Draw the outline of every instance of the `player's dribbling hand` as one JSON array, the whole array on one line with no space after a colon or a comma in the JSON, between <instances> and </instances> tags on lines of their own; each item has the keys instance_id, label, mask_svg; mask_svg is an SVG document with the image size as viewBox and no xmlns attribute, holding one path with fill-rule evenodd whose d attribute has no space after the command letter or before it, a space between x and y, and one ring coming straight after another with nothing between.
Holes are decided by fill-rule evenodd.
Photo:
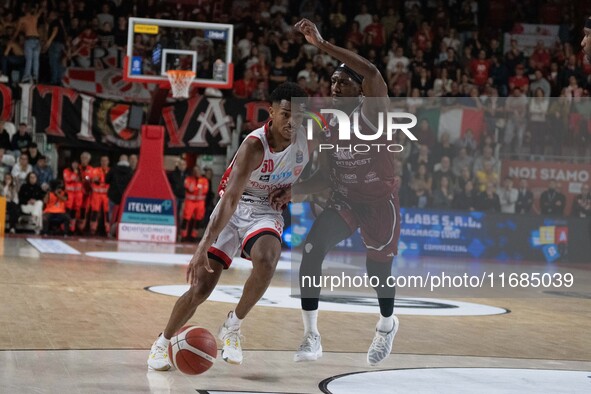
<instances>
[{"instance_id":1,"label":"player's dribbling hand","mask_svg":"<svg viewBox=\"0 0 591 394\"><path fill-rule=\"evenodd\" d=\"M304 36L307 42L317 47L324 41L315 24L308 19L304 18L295 24L295 29L301 32Z\"/></svg>"},{"instance_id":2,"label":"player's dribbling hand","mask_svg":"<svg viewBox=\"0 0 591 394\"><path fill-rule=\"evenodd\" d=\"M191 285L197 284L197 274L200 267L203 267L207 272L212 273L214 272L209 263L209 260L207 254L206 249L199 247L198 248L190 262L187 268L186 274L186 278L187 282Z\"/></svg>"},{"instance_id":3,"label":"player's dribbling hand","mask_svg":"<svg viewBox=\"0 0 591 394\"><path fill-rule=\"evenodd\" d=\"M272 191L269 195L269 201L271 206L274 210L281 211L286 208L287 204L291 201L291 188L286 188L282 189L277 189Z\"/></svg>"}]
</instances>

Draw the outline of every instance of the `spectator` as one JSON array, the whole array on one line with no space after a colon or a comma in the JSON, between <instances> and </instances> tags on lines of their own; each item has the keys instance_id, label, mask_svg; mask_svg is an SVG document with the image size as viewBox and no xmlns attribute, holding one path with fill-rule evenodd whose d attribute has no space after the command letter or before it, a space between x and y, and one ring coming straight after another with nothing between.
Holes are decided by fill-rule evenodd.
<instances>
[{"instance_id":1,"label":"spectator","mask_svg":"<svg viewBox=\"0 0 591 394\"><path fill-rule=\"evenodd\" d=\"M19 157L19 161L13 167L11 173L18 188L23 184L24 184L29 173L31 173L33 170L32 166L29 163L29 159L27 154L23 154Z\"/></svg>"},{"instance_id":2,"label":"spectator","mask_svg":"<svg viewBox=\"0 0 591 394\"><path fill-rule=\"evenodd\" d=\"M414 185L413 192L409 198L409 207L414 208L425 209L430 207L431 203L428 190L426 186L423 181L419 181Z\"/></svg>"},{"instance_id":3,"label":"spectator","mask_svg":"<svg viewBox=\"0 0 591 394\"><path fill-rule=\"evenodd\" d=\"M364 37L363 36L362 29L361 31L359 22L355 21L351 25L350 29L347 34L345 42L350 42L354 47L358 49L362 46Z\"/></svg>"},{"instance_id":4,"label":"spectator","mask_svg":"<svg viewBox=\"0 0 591 394\"><path fill-rule=\"evenodd\" d=\"M448 34L441 41L445 44L446 48L450 48L457 53L460 49L461 45L461 41L458 39L457 32L455 28L450 28ZM449 74L452 75L453 77L453 74Z\"/></svg>"},{"instance_id":5,"label":"spectator","mask_svg":"<svg viewBox=\"0 0 591 394\"><path fill-rule=\"evenodd\" d=\"M33 218L35 234L39 234L42 228L43 201L45 193L37 183L37 176L32 171L27 175L25 184L20 186L18 197L21 207L21 211L25 214L30 214Z\"/></svg>"},{"instance_id":6,"label":"spectator","mask_svg":"<svg viewBox=\"0 0 591 394\"><path fill-rule=\"evenodd\" d=\"M269 90L271 91L275 89L280 84L287 81L290 71L284 64L282 56L279 55L275 57L275 61L270 71L269 78Z\"/></svg>"},{"instance_id":7,"label":"spectator","mask_svg":"<svg viewBox=\"0 0 591 394\"><path fill-rule=\"evenodd\" d=\"M247 69L244 74L244 78L234 82L233 94L237 98L246 99L250 98L256 89L257 83L253 76L252 70Z\"/></svg>"},{"instance_id":8,"label":"spectator","mask_svg":"<svg viewBox=\"0 0 591 394\"><path fill-rule=\"evenodd\" d=\"M446 68L442 68L440 72L439 78L436 78L434 82L433 88L435 96L440 97L445 95L451 91L452 80L448 78L448 72Z\"/></svg>"},{"instance_id":9,"label":"spectator","mask_svg":"<svg viewBox=\"0 0 591 394\"><path fill-rule=\"evenodd\" d=\"M38 146L35 142L31 142L28 147L27 151L29 159L29 163L33 166L35 166L41 155L38 150Z\"/></svg>"},{"instance_id":10,"label":"spectator","mask_svg":"<svg viewBox=\"0 0 591 394\"><path fill-rule=\"evenodd\" d=\"M69 225L70 218L66 212L66 207L67 195L64 189L63 183L59 181L52 181L51 188L44 198L45 206L42 219L43 225L42 234L47 235L52 224L57 225L61 228L63 228L63 234L66 235L69 233Z\"/></svg>"},{"instance_id":11,"label":"spectator","mask_svg":"<svg viewBox=\"0 0 591 394\"><path fill-rule=\"evenodd\" d=\"M12 145L10 140L10 136L7 131L4 127L5 122L4 121L0 121L0 149L2 149L3 153L7 152L12 150Z\"/></svg>"},{"instance_id":12,"label":"spectator","mask_svg":"<svg viewBox=\"0 0 591 394\"><path fill-rule=\"evenodd\" d=\"M433 193L433 209L451 209L454 197L453 190L448 176L444 175L439 178L439 185Z\"/></svg>"},{"instance_id":13,"label":"spectator","mask_svg":"<svg viewBox=\"0 0 591 394\"><path fill-rule=\"evenodd\" d=\"M434 164L430 156L429 150L428 146L423 144L419 138L419 148L417 152L411 159L411 169L413 172L417 171L420 164L425 164L427 168L430 172L434 165Z\"/></svg>"},{"instance_id":14,"label":"spectator","mask_svg":"<svg viewBox=\"0 0 591 394\"><path fill-rule=\"evenodd\" d=\"M499 171L499 167L500 163L498 161L493 155L493 148L490 146L484 146L482 149L482 154L477 157L474 162L473 173L475 174L480 171L484 170L485 163L490 163L491 167L496 171Z\"/></svg>"},{"instance_id":15,"label":"spectator","mask_svg":"<svg viewBox=\"0 0 591 394\"><path fill-rule=\"evenodd\" d=\"M478 188L480 192L485 192L488 185L493 184L496 190L496 185L498 185L498 174L494 170L492 164L489 162L484 162L484 166L483 170L478 171L475 173L478 184Z\"/></svg>"},{"instance_id":16,"label":"spectator","mask_svg":"<svg viewBox=\"0 0 591 394\"><path fill-rule=\"evenodd\" d=\"M470 169L471 168L466 166L462 168L460 174L456 179L456 191L460 191L464 190L466 182L472 182L474 185L474 180Z\"/></svg>"},{"instance_id":17,"label":"spectator","mask_svg":"<svg viewBox=\"0 0 591 394\"><path fill-rule=\"evenodd\" d=\"M428 193L430 193L432 189L432 177L428 169L426 164L420 163L417 169L413 175L411 181L412 189L416 189L419 182L423 186Z\"/></svg>"},{"instance_id":18,"label":"spectator","mask_svg":"<svg viewBox=\"0 0 591 394\"><path fill-rule=\"evenodd\" d=\"M40 40L40 35L37 27L39 23L39 19L45 10L36 5L30 4L27 8L26 15L19 19L16 30L12 38L15 40L21 32L23 33L26 38L24 43L25 65L24 75L22 79L22 83L37 83L39 75L39 58L41 49Z\"/></svg>"},{"instance_id":19,"label":"spectator","mask_svg":"<svg viewBox=\"0 0 591 394\"><path fill-rule=\"evenodd\" d=\"M577 79L574 75L571 75L568 80L568 86L564 89L566 97L570 100L580 101L580 99L583 95L583 90L579 85Z\"/></svg>"},{"instance_id":20,"label":"spectator","mask_svg":"<svg viewBox=\"0 0 591 394\"><path fill-rule=\"evenodd\" d=\"M23 150L27 149L32 142L32 136L28 133L27 128L28 127L26 123L20 123L17 132L12 136L11 145L12 149L15 153L16 156L19 156Z\"/></svg>"},{"instance_id":21,"label":"spectator","mask_svg":"<svg viewBox=\"0 0 591 394\"><path fill-rule=\"evenodd\" d=\"M465 147L461 147L458 151L458 155L453 158L452 163L452 172L456 178L461 176L463 167L468 169L472 168L473 164L473 157L469 156Z\"/></svg>"},{"instance_id":22,"label":"spectator","mask_svg":"<svg viewBox=\"0 0 591 394\"><path fill-rule=\"evenodd\" d=\"M533 194L528 188L528 183L526 179L521 179L518 191L518 195L517 200L515 206L515 212L519 214L529 214L532 208L534 200Z\"/></svg>"},{"instance_id":23,"label":"spectator","mask_svg":"<svg viewBox=\"0 0 591 394\"><path fill-rule=\"evenodd\" d=\"M583 184L581 188L581 192L574 200L572 210L572 216L580 218L591 218L591 196L590 189L588 184Z\"/></svg>"},{"instance_id":24,"label":"spectator","mask_svg":"<svg viewBox=\"0 0 591 394\"><path fill-rule=\"evenodd\" d=\"M451 159L447 156L443 156L440 161L436 166L435 164L435 169L433 179L435 188L440 188L440 182L442 177L447 177L450 184L455 184L455 177L451 169Z\"/></svg>"},{"instance_id":25,"label":"spectator","mask_svg":"<svg viewBox=\"0 0 591 394\"><path fill-rule=\"evenodd\" d=\"M423 97L427 97L427 92L433 88L433 84L431 79L428 73L426 68L421 67L417 70L418 72L416 76L411 80L411 87L414 91L414 89L418 89L419 95Z\"/></svg>"},{"instance_id":26,"label":"spectator","mask_svg":"<svg viewBox=\"0 0 591 394\"><path fill-rule=\"evenodd\" d=\"M503 187L498 189L497 194L499 195L501 210L502 214L503 213L515 214L516 205L518 198L518 191L513 186L513 180L508 177L503 180Z\"/></svg>"},{"instance_id":27,"label":"spectator","mask_svg":"<svg viewBox=\"0 0 591 394\"><path fill-rule=\"evenodd\" d=\"M551 88L550 84L546 78L545 79L541 70L537 69L535 72L535 80L530 85L530 95L535 97L535 92L537 89L541 89L543 93L544 97L550 97L551 93Z\"/></svg>"},{"instance_id":28,"label":"spectator","mask_svg":"<svg viewBox=\"0 0 591 394\"><path fill-rule=\"evenodd\" d=\"M20 34L15 38L9 41L4 49L1 61L2 73L5 76L9 77L10 82L15 83L19 83L23 76L26 63L24 48L25 40L24 35ZM16 70L18 77L15 79L11 78Z\"/></svg>"},{"instance_id":29,"label":"spectator","mask_svg":"<svg viewBox=\"0 0 591 394\"><path fill-rule=\"evenodd\" d=\"M122 154L120 157L117 165L110 170L107 174L105 181L109 186L108 190L109 208L109 216L111 224L111 229L115 229L117 227L112 225L118 221L118 210L124 193L132 177L133 173L127 155Z\"/></svg>"},{"instance_id":30,"label":"spectator","mask_svg":"<svg viewBox=\"0 0 591 394\"><path fill-rule=\"evenodd\" d=\"M569 129L569 121L571 106L568 97L565 96L565 92L563 92L558 99L552 99L548 112L548 118L549 123L546 127L547 134L550 140L550 145L555 156L561 156L563 151L562 148L567 136L565 131Z\"/></svg>"},{"instance_id":31,"label":"spectator","mask_svg":"<svg viewBox=\"0 0 591 394\"><path fill-rule=\"evenodd\" d=\"M16 226L21 210L20 212L18 193L18 187L10 173L6 173L3 177L3 182L2 187L0 190L2 196L6 198L6 211L8 215L8 227L7 229L9 233L14 234L16 230Z\"/></svg>"},{"instance_id":32,"label":"spectator","mask_svg":"<svg viewBox=\"0 0 591 394\"><path fill-rule=\"evenodd\" d=\"M363 32L367 26L371 24L373 20L372 15L368 13L368 8L367 6L364 2L361 6L361 10L359 14L358 14L354 17L354 21L358 23L359 31Z\"/></svg>"},{"instance_id":33,"label":"spectator","mask_svg":"<svg viewBox=\"0 0 591 394\"><path fill-rule=\"evenodd\" d=\"M522 65L525 61L525 57L523 53L519 48L516 40L511 38L510 45L510 49L505 55L505 64L508 70L515 70L516 66L520 64Z\"/></svg>"},{"instance_id":34,"label":"spectator","mask_svg":"<svg viewBox=\"0 0 591 394\"><path fill-rule=\"evenodd\" d=\"M257 83L257 88L253 92L251 96L252 99L262 101L268 101L270 95L268 91L266 82L263 80L259 80Z\"/></svg>"},{"instance_id":35,"label":"spectator","mask_svg":"<svg viewBox=\"0 0 591 394\"><path fill-rule=\"evenodd\" d=\"M463 134L457 141L457 145L459 149L464 148L466 149L468 155L472 155L478 148L478 143L474 137L472 129L468 128Z\"/></svg>"},{"instance_id":36,"label":"spectator","mask_svg":"<svg viewBox=\"0 0 591 394\"><path fill-rule=\"evenodd\" d=\"M67 40L66 32L63 21L59 16L58 11L52 10L49 14L48 23L49 21L48 33L49 37L43 47L43 51L48 51L50 74L50 84L55 85L61 85L63 73L62 58Z\"/></svg>"},{"instance_id":37,"label":"spectator","mask_svg":"<svg viewBox=\"0 0 591 394\"><path fill-rule=\"evenodd\" d=\"M455 154L455 147L453 147L450 141L450 134L446 131L442 132L440 137L432 152L432 157L435 162L439 162L446 155L449 159L453 158Z\"/></svg>"},{"instance_id":38,"label":"spectator","mask_svg":"<svg viewBox=\"0 0 591 394\"><path fill-rule=\"evenodd\" d=\"M528 92L529 82L529 78L524 75L525 70L524 65L520 64L515 67L515 75L509 78L509 88L512 92L516 88L520 88L520 92Z\"/></svg>"},{"instance_id":39,"label":"spectator","mask_svg":"<svg viewBox=\"0 0 591 394\"><path fill-rule=\"evenodd\" d=\"M481 49L478 53L478 58L471 61L469 67L472 80L475 85L480 88L484 87L488 81L490 73L491 66L491 62L486 59L486 53L484 49Z\"/></svg>"},{"instance_id":40,"label":"spectator","mask_svg":"<svg viewBox=\"0 0 591 394\"><path fill-rule=\"evenodd\" d=\"M5 163L5 152L4 148L0 148L0 179L4 179L4 175L6 174L10 174L12 170L10 166Z\"/></svg>"},{"instance_id":41,"label":"spectator","mask_svg":"<svg viewBox=\"0 0 591 394\"><path fill-rule=\"evenodd\" d=\"M426 146L428 150L432 150L435 148L436 142L435 132L431 128L429 123L427 119L421 119L419 122L419 127L415 135L417 138L419 143Z\"/></svg>"},{"instance_id":42,"label":"spectator","mask_svg":"<svg viewBox=\"0 0 591 394\"><path fill-rule=\"evenodd\" d=\"M496 88L500 96L507 96L507 88L509 75L508 74L507 68L504 64L500 62L500 58L496 56L491 56L491 66L489 74L489 84Z\"/></svg>"},{"instance_id":43,"label":"spectator","mask_svg":"<svg viewBox=\"0 0 591 394\"><path fill-rule=\"evenodd\" d=\"M104 24L105 23L109 23L113 27L115 23L114 16L111 14L110 5L108 2L104 2L102 6L101 11L102 12L97 15L99 26L103 26Z\"/></svg>"},{"instance_id":44,"label":"spectator","mask_svg":"<svg viewBox=\"0 0 591 394\"><path fill-rule=\"evenodd\" d=\"M461 191L454 196L452 204L452 208L462 210L474 211L476 206L476 196L473 182L470 180L468 180Z\"/></svg>"},{"instance_id":45,"label":"spectator","mask_svg":"<svg viewBox=\"0 0 591 394\"><path fill-rule=\"evenodd\" d=\"M368 46L377 50L381 50L386 43L386 38L384 26L380 22L379 15L375 14L373 17L372 23L366 26L364 30L363 29L365 42Z\"/></svg>"},{"instance_id":46,"label":"spectator","mask_svg":"<svg viewBox=\"0 0 591 394\"><path fill-rule=\"evenodd\" d=\"M583 72L579 66L578 67L576 56L573 54L568 57L567 64L563 67L559 73L558 78L558 85L559 89L566 87L571 83L570 78L574 76L578 84L578 81L583 79Z\"/></svg>"},{"instance_id":47,"label":"spectator","mask_svg":"<svg viewBox=\"0 0 591 394\"><path fill-rule=\"evenodd\" d=\"M184 186L185 180L190 174L187 170L187 162L183 159L178 159L175 165L175 169L168 174L168 179L171 186L173 192L176 198L177 214L177 218L179 218L182 211L182 206L184 202L185 196L185 190Z\"/></svg>"},{"instance_id":48,"label":"spectator","mask_svg":"<svg viewBox=\"0 0 591 394\"><path fill-rule=\"evenodd\" d=\"M551 59L550 53L548 51L545 47L543 41L538 41L538 42L533 52L530 56L530 61L533 68L539 70L548 71L550 67Z\"/></svg>"},{"instance_id":49,"label":"spectator","mask_svg":"<svg viewBox=\"0 0 591 394\"><path fill-rule=\"evenodd\" d=\"M553 215L562 216L564 212L565 205L566 199L564 195L558 190L556 190L557 184L555 180L550 180L548 189L541 194L540 199L540 207L542 215Z\"/></svg>"},{"instance_id":50,"label":"spectator","mask_svg":"<svg viewBox=\"0 0 591 394\"><path fill-rule=\"evenodd\" d=\"M98 39L96 32L88 25L79 35L75 37L72 43L74 50L71 56L73 56L78 67L84 68L88 68L92 66L91 62ZM142 36L137 34L136 38L141 40ZM136 51L140 46L134 44ZM133 55L144 55L140 53L136 53Z\"/></svg>"},{"instance_id":51,"label":"spectator","mask_svg":"<svg viewBox=\"0 0 591 394\"><path fill-rule=\"evenodd\" d=\"M49 190L50 183L54 180L54 176L53 171L47 164L47 158L40 154L37 161L37 165L33 166L33 170L37 176L39 185L41 186L42 190L47 191Z\"/></svg>"},{"instance_id":52,"label":"spectator","mask_svg":"<svg viewBox=\"0 0 591 394\"><path fill-rule=\"evenodd\" d=\"M544 97L544 91L539 87L535 92L533 98L529 100L529 122L528 126L531 146L530 150L533 155L538 154L543 155L545 150L545 146L548 135L552 131L548 130L547 121L547 115L549 107L549 98Z\"/></svg>"},{"instance_id":53,"label":"spectator","mask_svg":"<svg viewBox=\"0 0 591 394\"><path fill-rule=\"evenodd\" d=\"M484 191L477 195L476 202L476 209L483 212L500 212L500 200L498 195L495 191L496 187L494 182L490 182L485 184Z\"/></svg>"},{"instance_id":54,"label":"spectator","mask_svg":"<svg viewBox=\"0 0 591 394\"><path fill-rule=\"evenodd\" d=\"M381 18L381 22L384 27L385 32L385 36L387 40L391 37L391 35L394 31L397 23L400 17L396 14L394 7L388 7L386 15Z\"/></svg>"},{"instance_id":55,"label":"spectator","mask_svg":"<svg viewBox=\"0 0 591 394\"><path fill-rule=\"evenodd\" d=\"M526 124L527 105L528 103L527 97L523 94L521 88L515 87L512 91L512 95L506 99L505 109L508 114L508 118L504 136L504 144L514 153L520 151L523 144L523 140L525 132Z\"/></svg>"},{"instance_id":56,"label":"spectator","mask_svg":"<svg viewBox=\"0 0 591 394\"><path fill-rule=\"evenodd\" d=\"M393 72L388 71L388 83L389 89L393 92L395 97L406 97L409 95L411 83L411 77L410 73L404 70L404 66L402 62L398 62Z\"/></svg>"}]
</instances>

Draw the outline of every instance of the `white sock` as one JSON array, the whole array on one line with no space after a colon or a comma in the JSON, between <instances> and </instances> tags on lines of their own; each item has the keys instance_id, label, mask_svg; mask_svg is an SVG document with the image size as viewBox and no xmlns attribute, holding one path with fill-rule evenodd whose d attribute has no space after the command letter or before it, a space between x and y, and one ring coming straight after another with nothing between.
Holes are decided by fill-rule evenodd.
<instances>
[{"instance_id":1,"label":"white sock","mask_svg":"<svg viewBox=\"0 0 591 394\"><path fill-rule=\"evenodd\" d=\"M226 322L226 327L240 327L241 323L242 323L243 319L239 319L236 315L234 311L230 312L230 313Z\"/></svg>"},{"instance_id":2,"label":"white sock","mask_svg":"<svg viewBox=\"0 0 591 394\"><path fill-rule=\"evenodd\" d=\"M157 345L166 348L168 348L169 342L170 344L170 339L166 339L164 336L164 334L163 334L159 336L157 340Z\"/></svg>"},{"instance_id":3,"label":"white sock","mask_svg":"<svg viewBox=\"0 0 591 394\"><path fill-rule=\"evenodd\" d=\"M306 336L309 332L314 334L319 335L319 332L317 326L318 310L308 311L302 310L302 314L304 326L305 334Z\"/></svg>"},{"instance_id":4,"label":"white sock","mask_svg":"<svg viewBox=\"0 0 591 394\"><path fill-rule=\"evenodd\" d=\"M386 317L380 315L380 319L376 327L379 331L387 333L391 331L392 330L394 326L394 322L393 315Z\"/></svg>"}]
</instances>

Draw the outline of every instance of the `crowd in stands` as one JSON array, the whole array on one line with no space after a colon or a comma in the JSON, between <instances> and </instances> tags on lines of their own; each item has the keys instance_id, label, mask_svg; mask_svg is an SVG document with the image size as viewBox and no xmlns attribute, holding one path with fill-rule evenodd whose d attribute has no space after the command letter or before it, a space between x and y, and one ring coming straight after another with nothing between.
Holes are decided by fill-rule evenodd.
<instances>
[{"instance_id":1,"label":"crowd in stands","mask_svg":"<svg viewBox=\"0 0 591 394\"><path fill-rule=\"evenodd\" d=\"M0 3L0 82L31 82L60 85L67 67L91 67L98 51L115 48L119 55L119 67L127 44L127 18L131 16L210 22L231 23L235 26L234 44L235 88L226 94L239 98L265 100L276 86L287 80L298 82L313 98L330 96L330 76L337 65L336 61L307 43L292 27L302 16L314 21L326 39L359 53L376 65L384 77L391 97L398 98L403 107L414 113L433 105L478 108L485 111L486 127L478 138L468 132L452 142L444 132L439 139L426 120L421 120L420 144L410 143L401 133L399 143L406 147L398 162L403 206L524 213L538 208L541 214L570 214L588 217L591 213L591 196L586 185L575 201L571 212L565 212L565 198L557 184L544 192L536 204L525 180L499 178L499 152L510 155L561 156L575 154L585 158L590 144L589 115L580 108L591 91L591 66L583 62L579 44L581 27L572 1L539 0L532 8L515 4L517 11L505 16L502 23L495 25L489 11L490 3L471 0L448 1L388 0L366 1L334 0L241 0L180 2L148 0L118 0L91 2L80 0L46 0L29 2L6 0ZM68 219L80 222L92 211L90 202L95 178L97 194L101 194L107 181L92 173L84 175L84 168L91 165L86 157L72 163L69 169L80 176L83 204L78 204L68 189L68 181L51 172L43 155L33 143L25 123L10 140L4 130L0 130L0 158L11 155L17 161L9 166L1 159L2 191L9 201L10 221L19 211L34 216L35 231L43 230L43 213L50 205L52 211L64 201L78 209L65 208ZM503 50L503 34L519 23L559 23L559 33L555 44L548 47L541 42L527 57L514 40ZM548 21L542 10L558 3L562 8L557 21ZM183 198L183 188L177 183L173 188L179 200ZM105 177L109 163L95 163ZM30 24L35 25L37 36L26 35ZM195 174L179 169L182 180ZM130 162L124 156L117 166L126 167ZM184 238L192 233L183 221ZM200 218L197 207L188 219Z\"/></svg>"}]
</instances>

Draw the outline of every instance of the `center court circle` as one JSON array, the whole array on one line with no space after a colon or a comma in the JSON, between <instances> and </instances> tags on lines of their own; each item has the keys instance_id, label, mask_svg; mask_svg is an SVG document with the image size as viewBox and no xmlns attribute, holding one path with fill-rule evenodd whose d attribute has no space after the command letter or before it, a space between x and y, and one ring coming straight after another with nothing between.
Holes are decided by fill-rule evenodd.
<instances>
[{"instance_id":1,"label":"center court circle","mask_svg":"<svg viewBox=\"0 0 591 394\"><path fill-rule=\"evenodd\" d=\"M487 305L441 299L427 298L402 298L397 297L395 301L395 314L401 315L448 316L476 316L495 315L509 313L506 309ZM321 310L339 312L368 313L375 314L378 307L378 302L374 297L354 296L333 296L321 296L319 306ZM300 299L291 295L291 287L269 287L256 306L294 309L301 310ZM208 299L210 301L232 303L237 304L242 294L243 287L225 285L216 287ZM161 294L179 297L188 290L189 285L165 285L161 286L152 286L145 288L149 291Z\"/></svg>"},{"instance_id":2,"label":"center court circle","mask_svg":"<svg viewBox=\"0 0 591 394\"><path fill-rule=\"evenodd\" d=\"M354 373L341 375L329 378L320 383L319 388L326 394L364 394L369 393L378 394L407 393L412 392L424 394L447 394L500 393L578 393L589 392L591 384L591 372L581 371L529 369L478 368L421 368L417 369L404 369Z\"/></svg>"}]
</instances>

